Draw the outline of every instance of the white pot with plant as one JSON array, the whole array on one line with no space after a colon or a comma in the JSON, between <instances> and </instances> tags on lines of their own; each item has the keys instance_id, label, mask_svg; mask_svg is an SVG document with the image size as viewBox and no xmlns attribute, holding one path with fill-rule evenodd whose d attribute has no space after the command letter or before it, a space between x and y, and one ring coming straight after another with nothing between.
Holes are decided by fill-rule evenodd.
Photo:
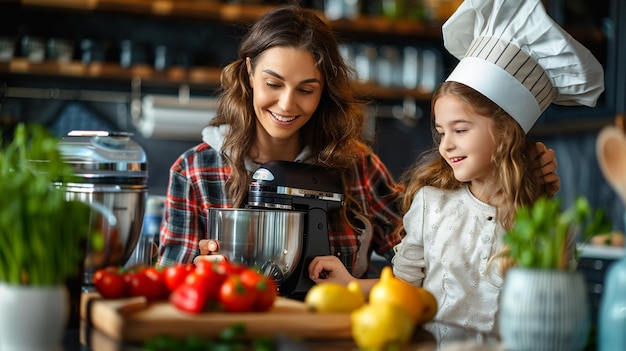
<instances>
[{"instance_id":1,"label":"white pot with plant","mask_svg":"<svg viewBox=\"0 0 626 351\"><path fill-rule=\"evenodd\" d=\"M590 328L590 307L584 275L576 270L577 253L576 241L587 242L593 235L608 231L610 227L609 221L602 211L592 211L586 199L578 196L570 208L562 212L560 199L554 198L541 198L530 208L521 208L517 213L514 227L505 233L504 241L508 246L507 256L513 260L514 266L507 271L500 300L499 319L499 330L502 341L507 350L556 351L560 350L569 351L583 350L587 344ZM581 236L576 240L577 229Z\"/></svg>"},{"instance_id":2,"label":"white pot with plant","mask_svg":"<svg viewBox=\"0 0 626 351\"><path fill-rule=\"evenodd\" d=\"M24 351L50 350L61 343L69 312L69 295L65 284L68 279L77 275L84 259L85 245L90 241L92 245L99 245L97 240L86 240L91 233L90 217L92 207L79 201L67 201L64 191L53 184L56 180L73 175L72 167L64 163L57 148L58 140L45 131L42 126L17 124L12 141L0 140L2 147L0 156L0 235L0 350L7 351L17 350Z\"/></svg>"}]
</instances>

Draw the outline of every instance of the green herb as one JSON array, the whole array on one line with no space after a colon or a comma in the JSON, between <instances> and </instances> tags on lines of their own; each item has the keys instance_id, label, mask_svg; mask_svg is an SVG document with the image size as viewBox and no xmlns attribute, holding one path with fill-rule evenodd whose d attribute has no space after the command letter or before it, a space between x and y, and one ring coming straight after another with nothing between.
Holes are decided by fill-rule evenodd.
<instances>
[{"instance_id":1,"label":"green herb","mask_svg":"<svg viewBox=\"0 0 626 351\"><path fill-rule=\"evenodd\" d=\"M57 147L58 139L49 134L42 126L21 124L16 125L13 139L9 141L1 140L0 169L0 281L12 284L47 285L56 285L77 274L84 258L84 246L90 231L89 218L91 211L89 205L76 201L67 201L63 190L54 185L55 181L74 175L70 164L65 163Z\"/></svg>"},{"instance_id":2,"label":"green herb","mask_svg":"<svg viewBox=\"0 0 626 351\"><path fill-rule=\"evenodd\" d=\"M529 268L550 269L558 269L565 270L573 268L569 264L573 254L567 249L571 236L574 235L576 230L581 230L581 237L579 241L586 242L595 235L609 231L611 227L610 221L603 211L599 210L593 211L585 197L577 197L571 207L562 212L561 201L557 198L548 198L542 197L535 202L532 207L523 207L517 212L514 227L505 233L504 239L508 247L508 256L514 260L517 266Z\"/></svg>"},{"instance_id":3,"label":"green herb","mask_svg":"<svg viewBox=\"0 0 626 351\"><path fill-rule=\"evenodd\" d=\"M261 351L271 351L276 349L276 344L271 338L261 337L253 338L250 340L245 340L245 325L239 323L223 330L218 337L212 340L193 335L183 338L177 338L170 336L163 335L144 341L142 345L142 351L177 351L181 350L190 351L242 351L246 350Z\"/></svg>"}]
</instances>

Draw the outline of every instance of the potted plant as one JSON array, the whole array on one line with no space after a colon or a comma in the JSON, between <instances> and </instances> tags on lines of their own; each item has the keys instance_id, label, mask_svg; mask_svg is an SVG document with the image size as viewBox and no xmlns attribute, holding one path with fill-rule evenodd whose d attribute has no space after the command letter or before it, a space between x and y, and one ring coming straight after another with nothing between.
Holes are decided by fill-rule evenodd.
<instances>
[{"instance_id":1,"label":"potted plant","mask_svg":"<svg viewBox=\"0 0 626 351\"><path fill-rule=\"evenodd\" d=\"M585 198L577 197L571 207L562 211L560 199L543 197L537 200L532 207L523 207L517 212L514 226L505 233L504 240L507 247L506 256L513 261L513 267L506 272L500 303L499 318L500 335L507 349L520 350L583 350L586 344L590 328L590 308L584 276L575 269L578 256L577 242L588 242L594 235L606 232L610 229L610 222L602 210L593 211Z\"/></svg>"},{"instance_id":2,"label":"potted plant","mask_svg":"<svg viewBox=\"0 0 626 351\"><path fill-rule=\"evenodd\" d=\"M60 344L69 314L69 297L65 281L79 273L91 227L89 221L91 209L87 204L76 201L67 201L63 190L54 185L57 180L72 176L74 170L63 161L57 146L58 140L39 125L19 123L15 127L12 140L0 140L1 149L0 158L0 299L0 350L49 350L52 343ZM3 131L5 137L10 133ZM43 344L36 343L39 338ZM96 240L91 245L98 245Z\"/></svg>"}]
</instances>

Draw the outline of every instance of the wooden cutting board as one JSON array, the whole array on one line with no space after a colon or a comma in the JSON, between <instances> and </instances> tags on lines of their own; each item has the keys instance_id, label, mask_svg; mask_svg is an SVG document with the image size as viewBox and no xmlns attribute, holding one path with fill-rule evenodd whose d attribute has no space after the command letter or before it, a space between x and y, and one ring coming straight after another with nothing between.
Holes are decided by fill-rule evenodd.
<instances>
[{"instance_id":1,"label":"wooden cutting board","mask_svg":"<svg viewBox=\"0 0 626 351\"><path fill-rule=\"evenodd\" d=\"M137 297L111 300L102 298L96 291L81 295L81 316L91 327L116 340L126 342L137 342L162 335L169 335L175 337L182 337L193 335L209 338L214 338L223 330L237 323L246 324L246 337L274 336L281 333L294 338L319 339L344 339L351 338L350 314L325 314L308 311L304 303L300 301L279 297L276 301L273 308L266 312L243 313L206 312L199 314L192 314L181 311L166 301L148 303L144 297Z\"/></svg>"}]
</instances>

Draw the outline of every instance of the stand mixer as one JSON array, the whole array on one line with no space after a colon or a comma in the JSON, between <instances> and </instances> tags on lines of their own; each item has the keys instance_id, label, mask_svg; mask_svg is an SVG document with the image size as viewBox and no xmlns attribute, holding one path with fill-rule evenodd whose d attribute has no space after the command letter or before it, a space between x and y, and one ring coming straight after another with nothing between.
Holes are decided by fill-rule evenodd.
<instances>
[{"instance_id":1,"label":"stand mixer","mask_svg":"<svg viewBox=\"0 0 626 351\"><path fill-rule=\"evenodd\" d=\"M318 166L307 164L283 161L271 161L261 165L253 175L248 194L248 208L290 211L301 211L306 213L303 233L289 233L289 235L302 235L302 251L292 273L283 280L277 279L280 295L302 300L314 283L309 277L308 272L309 263L315 256L330 255L328 221L328 213L339 209L343 204L343 186L340 174L333 170Z\"/></svg>"}]
</instances>

